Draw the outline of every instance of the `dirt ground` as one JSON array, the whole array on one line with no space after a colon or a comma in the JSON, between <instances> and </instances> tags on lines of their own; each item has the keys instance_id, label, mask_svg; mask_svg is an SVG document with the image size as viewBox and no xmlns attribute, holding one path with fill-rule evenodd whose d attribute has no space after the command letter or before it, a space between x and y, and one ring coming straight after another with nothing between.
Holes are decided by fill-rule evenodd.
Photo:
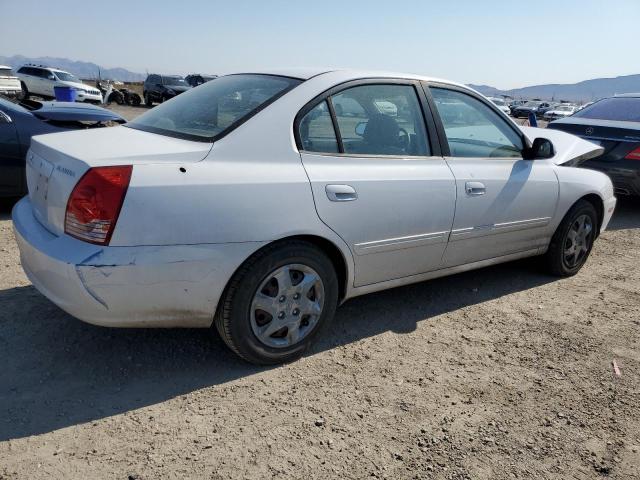
<instances>
[{"instance_id":1,"label":"dirt ground","mask_svg":"<svg viewBox=\"0 0 640 480\"><path fill-rule=\"evenodd\" d=\"M38 293L23 275L12 231L8 204L0 212L0 479L63 478L155 479L176 478L244 479L271 478L326 479L330 478L447 479L543 479L640 478L640 201L622 201L610 229L599 239L585 268L574 278L559 280L538 272L534 260L503 265L354 299L340 308L331 331L305 358L285 366L259 369L242 362L225 348L220 339L204 330L116 330L91 326L71 318ZM613 373L614 359L622 376Z\"/></svg>"}]
</instances>

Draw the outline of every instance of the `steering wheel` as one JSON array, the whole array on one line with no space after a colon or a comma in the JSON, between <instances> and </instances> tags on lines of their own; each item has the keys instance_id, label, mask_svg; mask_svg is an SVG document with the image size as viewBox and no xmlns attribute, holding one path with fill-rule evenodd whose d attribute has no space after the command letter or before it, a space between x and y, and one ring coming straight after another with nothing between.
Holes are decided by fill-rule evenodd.
<instances>
[{"instance_id":1,"label":"steering wheel","mask_svg":"<svg viewBox=\"0 0 640 480\"><path fill-rule=\"evenodd\" d=\"M398 141L400 148L401 148L406 151L409 149L410 137L405 128L399 127L399 132Z\"/></svg>"}]
</instances>

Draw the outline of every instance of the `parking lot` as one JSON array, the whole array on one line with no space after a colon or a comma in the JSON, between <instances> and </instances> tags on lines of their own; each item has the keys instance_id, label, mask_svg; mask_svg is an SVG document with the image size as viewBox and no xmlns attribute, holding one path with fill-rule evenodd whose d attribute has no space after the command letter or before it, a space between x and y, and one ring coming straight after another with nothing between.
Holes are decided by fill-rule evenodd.
<instances>
[{"instance_id":1,"label":"parking lot","mask_svg":"<svg viewBox=\"0 0 640 480\"><path fill-rule=\"evenodd\" d=\"M54 306L31 286L21 269L10 221L10 203L0 209L0 421L0 478L238 478L438 478L447 479L558 478L640 478L640 352L638 343L640 322L640 202L622 199L609 230L599 239L585 268L576 277L560 280L538 272L534 260L503 265L358 298L341 307L331 331L303 360L272 369L248 366L227 350L217 336L202 330L111 330L81 323ZM613 361L622 375L614 375Z\"/></svg>"}]
</instances>

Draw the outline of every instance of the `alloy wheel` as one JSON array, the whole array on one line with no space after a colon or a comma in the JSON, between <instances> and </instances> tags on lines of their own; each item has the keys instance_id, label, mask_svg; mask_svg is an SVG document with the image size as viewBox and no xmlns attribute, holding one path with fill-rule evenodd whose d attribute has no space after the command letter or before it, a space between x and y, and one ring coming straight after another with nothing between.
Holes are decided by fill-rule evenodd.
<instances>
[{"instance_id":1,"label":"alloy wheel","mask_svg":"<svg viewBox=\"0 0 640 480\"><path fill-rule=\"evenodd\" d=\"M563 259L568 268L574 268L579 265L588 254L592 244L593 224L591 218L585 214L579 216L573 221L565 238L563 253Z\"/></svg>"}]
</instances>

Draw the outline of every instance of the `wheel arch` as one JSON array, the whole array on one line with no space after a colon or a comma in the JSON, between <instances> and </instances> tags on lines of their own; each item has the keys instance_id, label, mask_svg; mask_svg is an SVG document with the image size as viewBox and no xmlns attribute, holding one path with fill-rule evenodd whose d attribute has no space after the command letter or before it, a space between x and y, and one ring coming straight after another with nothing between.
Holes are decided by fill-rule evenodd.
<instances>
[{"instance_id":1,"label":"wheel arch","mask_svg":"<svg viewBox=\"0 0 640 480\"><path fill-rule=\"evenodd\" d=\"M598 224L596 230L596 239L600 233L600 229L604 219L604 202L600 195L594 193L590 193L583 196L575 202L573 205L579 201L583 200L591 203L594 207L597 213L597 218Z\"/></svg>"},{"instance_id":2,"label":"wheel arch","mask_svg":"<svg viewBox=\"0 0 640 480\"><path fill-rule=\"evenodd\" d=\"M218 313L219 308L225 297L234 277L247 261L264 250L291 241L304 241L317 247L327 255L335 268L339 283L338 302L339 304L347 298L349 288L350 270L350 265L343 251L331 240L319 235L313 234L297 234L284 237L268 242L253 252L238 265L228 279L215 305L214 318Z\"/></svg>"}]
</instances>

